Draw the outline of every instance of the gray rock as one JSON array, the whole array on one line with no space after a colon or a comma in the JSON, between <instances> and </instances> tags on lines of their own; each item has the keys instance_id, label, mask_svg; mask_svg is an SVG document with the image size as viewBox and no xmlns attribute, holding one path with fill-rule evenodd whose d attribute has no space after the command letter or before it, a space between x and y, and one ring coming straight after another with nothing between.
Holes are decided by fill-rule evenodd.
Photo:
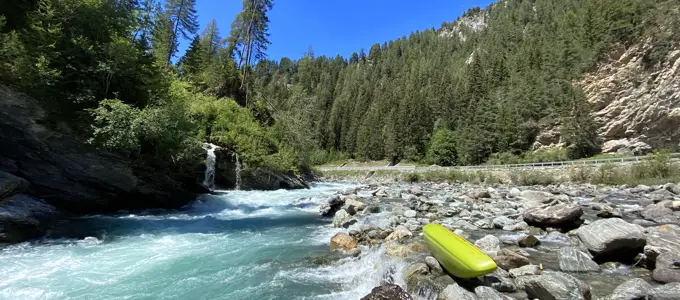
<instances>
[{"instance_id":1,"label":"gray rock","mask_svg":"<svg viewBox=\"0 0 680 300\"><path fill-rule=\"evenodd\" d=\"M500 252L500 241L496 236L490 235L488 235L478 240L473 244L483 252L491 256L495 255L499 250Z\"/></svg>"},{"instance_id":2,"label":"gray rock","mask_svg":"<svg viewBox=\"0 0 680 300\"><path fill-rule=\"evenodd\" d=\"M509 270L521 267L530 264L529 259L521 255L515 251L505 248L497 252L496 255L492 255L493 259L499 267L505 270Z\"/></svg>"},{"instance_id":3,"label":"gray rock","mask_svg":"<svg viewBox=\"0 0 680 300\"><path fill-rule=\"evenodd\" d=\"M0 243L14 243L37 237L43 234L49 224L57 215L57 210L52 206L41 200L22 194L17 194L0 201Z\"/></svg>"},{"instance_id":4,"label":"gray rock","mask_svg":"<svg viewBox=\"0 0 680 300\"><path fill-rule=\"evenodd\" d=\"M680 195L680 185L675 184L671 183L666 183L668 184L664 185L664 188L670 192L674 193L672 194Z\"/></svg>"},{"instance_id":5,"label":"gray rock","mask_svg":"<svg viewBox=\"0 0 680 300\"><path fill-rule=\"evenodd\" d=\"M597 216L601 218L621 218L622 216L621 212L619 209L611 207L612 206L602 203L597 203L592 206L593 210L597 211Z\"/></svg>"},{"instance_id":6,"label":"gray rock","mask_svg":"<svg viewBox=\"0 0 680 300\"><path fill-rule=\"evenodd\" d=\"M415 218L417 214L417 212L413 210L406 210L405 212L404 210L403 216L407 218Z\"/></svg>"},{"instance_id":7,"label":"gray rock","mask_svg":"<svg viewBox=\"0 0 680 300\"><path fill-rule=\"evenodd\" d=\"M599 270L599 265L591 259L591 257L587 254L575 247L564 247L559 249L558 255L559 267L561 271L570 272L594 272Z\"/></svg>"},{"instance_id":8,"label":"gray rock","mask_svg":"<svg viewBox=\"0 0 680 300\"><path fill-rule=\"evenodd\" d=\"M549 202L554 199L554 195L550 193L546 192L540 191L525 190L520 193L519 197L521 198L523 207L528 208L533 207L540 206Z\"/></svg>"},{"instance_id":9,"label":"gray rock","mask_svg":"<svg viewBox=\"0 0 680 300\"><path fill-rule=\"evenodd\" d=\"M369 205L364 209L364 213L380 213L380 207L378 205L372 204L374 205Z\"/></svg>"},{"instance_id":10,"label":"gray rock","mask_svg":"<svg viewBox=\"0 0 680 300\"><path fill-rule=\"evenodd\" d=\"M464 220L463 220L457 219L459 220L455 220L451 225L456 228L459 228L464 230L473 231L479 230L480 229L476 226Z\"/></svg>"},{"instance_id":11,"label":"gray rock","mask_svg":"<svg viewBox=\"0 0 680 300\"><path fill-rule=\"evenodd\" d=\"M527 235L523 237L518 241L518 245L521 247L534 247L540 244L540 241L533 235Z\"/></svg>"},{"instance_id":12,"label":"gray rock","mask_svg":"<svg viewBox=\"0 0 680 300\"><path fill-rule=\"evenodd\" d=\"M334 195L329 198L325 204L320 207L320 212L322 216L332 216L344 205L345 201L345 200L340 197L340 195Z\"/></svg>"},{"instance_id":13,"label":"gray rock","mask_svg":"<svg viewBox=\"0 0 680 300\"><path fill-rule=\"evenodd\" d=\"M655 222L643 219L636 219L631 221L632 224L639 225L645 227L649 227L659 225Z\"/></svg>"},{"instance_id":14,"label":"gray rock","mask_svg":"<svg viewBox=\"0 0 680 300\"><path fill-rule=\"evenodd\" d=\"M425 262L426 264L429 268L431 273L436 274L444 273L442 267L439 262L435 258L431 256L427 256L425 259Z\"/></svg>"},{"instance_id":15,"label":"gray rock","mask_svg":"<svg viewBox=\"0 0 680 300\"><path fill-rule=\"evenodd\" d=\"M524 288L530 298L534 299L535 298L543 300L557 300L564 299L577 300L579 299L588 300L592 298L590 287L578 279L570 275L564 273L551 271L545 271L540 275L523 277Z\"/></svg>"},{"instance_id":16,"label":"gray rock","mask_svg":"<svg viewBox=\"0 0 680 300\"><path fill-rule=\"evenodd\" d=\"M538 265L526 265L521 267L509 270L509 273L511 277L516 278L523 276L534 275L540 275L542 272L539 267Z\"/></svg>"},{"instance_id":17,"label":"gray rock","mask_svg":"<svg viewBox=\"0 0 680 300\"><path fill-rule=\"evenodd\" d=\"M492 229L493 227L493 226L490 220L484 219L483 220L479 220L475 222L474 221L474 225L481 229Z\"/></svg>"},{"instance_id":18,"label":"gray rock","mask_svg":"<svg viewBox=\"0 0 680 300\"><path fill-rule=\"evenodd\" d=\"M505 270L501 268L497 268L493 273L487 274L483 276L483 281L486 285L490 286L496 290L500 292L516 292L517 288L514 283L510 278L510 274Z\"/></svg>"},{"instance_id":19,"label":"gray rock","mask_svg":"<svg viewBox=\"0 0 680 300\"><path fill-rule=\"evenodd\" d=\"M650 292L647 299L650 300L676 300L680 299L680 283L669 283L664 285L653 288Z\"/></svg>"},{"instance_id":20,"label":"gray rock","mask_svg":"<svg viewBox=\"0 0 680 300\"><path fill-rule=\"evenodd\" d=\"M516 188L512 188L512 190L511 188L508 195L512 197L517 197L521 195L521 191L520 190Z\"/></svg>"},{"instance_id":21,"label":"gray rock","mask_svg":"<svg viewBox=\"0 0 680 300\"><path fill-rule=\"evenodd\" d=\"M0 200L11 196L17 194L24 192L29 186L29 182L22 178L18 177L6 172L0 171Z\"/></svg>"},{"instance_id":22,"label":"gray rock","mask_svg":"<svg viewBox=\"0 0 680 300\"><path fill-rule=\"evenodd\" d=\"M491 198L491 197L490 193L486 190L481 190L477 191L474 191L469 193L468 196L473 199L487 198Z\"/></svg>"},{"instance_id":23,"label":"gray rock","mask_svg":"<svg viewBox=\"0 0 680 300\"><path fill-rule=\"evenodd\" d=\"M569 204L561 203L559 204L543 208L538 208L528 209L523 215L523 220L530 225L544 228L547 227L559 228L566 227L571 227L580 219L583 214L580 204L572 203Z\"/></svg>"},{"instance_id":24,"label":"gray rock","mask_svg":"<svg viewBox=\"0 0 680 300\"><path fill-rule=\"evenodd\" d=\"M662 226L646 228L648 229L647 237L647 244L644 248L644 253L646 257L646 263L649 268L654 268L655 266L657 257L662 253L669 252L680 253L680 226L672 225L662 225Z\"/></svg>"},{"instance_id":25,"label":"gray rock","mask_svg":"<svg viewBox=\"0 0 680 300\"><path fill-rule=\"evenodd\" d=\"M634 255L640 252L645 245L646 241L643 227L629 223L619 218L614 218L610 219L604 219L598 220L589 225L583 226L576 230L576 234L583 243L595 257L617 256L617 257Z\"/></svg>"},{"instance_id":26,"label":"gray rock","mask_svg":"<svg viewBox=\"0 0 680 300\"><path fill-rule=\"evenodd\" d=\"M522 221L521 221L517 223L516 224L504 226L502 229L506 231L518 231L527 230L530 226L526 222Z\"/></svg>"},{"instance_id":27,"label":"gray rock","mask_svg":"<svg viewBox=\"0 0 680 300\"><path fill-rule=\"evenodd\" d=\"M680 223L678 217L673 214L673 210L665 206L664 203L659 203L657 204L652 204L647 206L641 213L642 217L647 220L652 221L659 224L667 224L669 223L676 224Z\"/></svg>"},{"instance_id":28,"label":"gray rock","mask_svg":"<svg viewBox=\"0 0 680 300\"><path fill-rule=\"evenodd\" d=\"M389 283L385 283L380 286L373 288L371 292L367 295L361 298L361 300L410 300L413 298L398 285Z\"/></svg>"},{"instance_id":29,"label":"gray rock","mask_svg":"<svg viewBox=\"0 0 680 300\"><path fill-rule=\"evenodd\" d=\"M652 286L644 280L640 278L635 278L627 281L619 285L613 292L609 300L629 300L646 299L649 293L652 288Z\"/></svg>"},{"instance_id":30,"label":"gray rock","mask_svg":"<svg viewBox=\"0 0 680 300\"><path fill-rule=\"evenodd\" d=\"M454 284L449 285L441 292L437 298L437 300L477 300L477 296L473 293L466 290L458 285L459 284L454 283Z\"/></svg>"},{"instance_id":31,"label":"gray rock","mask_svg":"<svg viewBox=\"0 0 680 300\"><path fill-rule=\"evenodd\" d=\"M490 287L484 286L479 286L474 289L476 295L478 299L489 300L503 300L507 299L506 297L502 295L494 289Z\"/></svg>"},{"instance_id":32,"label":"gray rock","mask_svg":"<svg viewBox=\"0 0 680 300\"><path fill-rule=\"evenodd\" d=\"M676 252L666 252L660 254L657 258L654 271L653 270L652 276L656 281L665 283L676 282L680 282L680 253Z\"/></svg>"},{"instance_id":33,"label":"gray rock","mask_svg":"<svg viewBox=\"0 0 680 300\"><path fill-rule=\"evenodd\" d=\"M332 223L334 227L341 228L347 228L353 224L357 222L356 219L352 219L350 215L343 209L339 209L341 210L337 211L333 219Z\"/></svg>"},{"instance_id":34,"label":"gray rock","mask_svg":"<svg viewBox=\"0 0 680 300\"><path fill-rule=\"evenodd\" d=\"M505 216L500 216L493 219L492 223L494 227L500 229L506 226L515 225L518 221Z\"/></svg>"}]
</instances>

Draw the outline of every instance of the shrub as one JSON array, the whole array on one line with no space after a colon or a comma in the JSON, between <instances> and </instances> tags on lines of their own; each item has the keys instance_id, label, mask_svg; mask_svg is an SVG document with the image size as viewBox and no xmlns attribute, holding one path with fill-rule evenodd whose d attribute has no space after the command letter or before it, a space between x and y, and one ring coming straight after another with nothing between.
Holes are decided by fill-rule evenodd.
<instances>
[{"instance_id":1,"label":"shrub","mask_svg":"<svg viewBox=\"0 0 680 300\"><path fill-rule=\"evenodd\" d=\"M444 166L451 166L457 164L457 160L455 140L455 135L453 131L444 128L436 130L430 141L426 156L429 163Z\"/></svg>"}]
</instances>

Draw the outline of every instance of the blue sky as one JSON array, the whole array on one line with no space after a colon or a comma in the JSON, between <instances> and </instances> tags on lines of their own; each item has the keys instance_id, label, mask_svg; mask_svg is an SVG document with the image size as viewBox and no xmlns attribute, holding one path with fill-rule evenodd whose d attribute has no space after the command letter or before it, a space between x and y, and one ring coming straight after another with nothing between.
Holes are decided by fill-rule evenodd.
<instances>
[{"instance_id":1,"label":"blue sky","mask_svg":"<svg viewBox=\"0 0 680 300\"><path fill-rule=\"evenodd\" d=\"M413 31L439 27L443 21L449 22L454 20L469 8L477 6L484 7L494 1L486 0L424 0L418 1L406 0L274 0L274 9L269 13L270 21L270 40L272 44L267 52L270 59L278 60L284 56L294 59L300 58L311 45L317 56L324 55L333 57L338 54L347 57L363 48L368 51L373 44L408 36ZM241 0L197 0L197 7L201 31L211 19L216 18L222 36L227 37L233 17L241 10ZM182 55L188 45L188 41L182 41L178 55Z\"/></svg>"}]
</instances>

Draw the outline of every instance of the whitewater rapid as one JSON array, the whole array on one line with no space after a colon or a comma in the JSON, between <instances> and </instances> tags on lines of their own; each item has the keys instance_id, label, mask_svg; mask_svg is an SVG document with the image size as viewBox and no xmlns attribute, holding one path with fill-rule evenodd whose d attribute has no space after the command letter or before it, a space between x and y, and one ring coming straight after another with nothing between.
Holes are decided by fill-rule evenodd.
<instances>
[{"instance_id":1,"label":"whitewater rapid","mask_svg":"<svg viewBox=\"0 0 680 300\"><path fill-rule=\"evenodd\" d=\"M203 195L190 207L175 211L151 211L141 214L122 214L115 216L91 216L59 222L43 240L0 248L0 299L359 299L384 280L400 278L401 262L386 260L383 248L364 250L359 258L323 259L329 255L328 244L330 237L341 230L328 226L329 220L318 217L318 206L334 193L354 187L350 185L323 183L308 190L288 191L234 191L219 195Z\"/></svg>"}]
</instances>

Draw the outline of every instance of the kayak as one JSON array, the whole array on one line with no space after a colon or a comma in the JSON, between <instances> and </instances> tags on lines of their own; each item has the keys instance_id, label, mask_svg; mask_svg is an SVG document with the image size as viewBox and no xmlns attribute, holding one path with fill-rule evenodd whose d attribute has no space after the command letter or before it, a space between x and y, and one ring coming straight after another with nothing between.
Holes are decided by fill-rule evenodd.
<instances>
[{"instance_id":1,"label":"kayak","mask_svg":"<svg viewBox=\"0 0 680 300\"><path fill-rule=\"evenodd\" d=\"M423 227L424 236L431 254L437 259L446 271L459 278L473 278L494 272L498 268L493 259L479 249L468 241L439 224L431 223Z\"/></svg>"}]
</instances>

